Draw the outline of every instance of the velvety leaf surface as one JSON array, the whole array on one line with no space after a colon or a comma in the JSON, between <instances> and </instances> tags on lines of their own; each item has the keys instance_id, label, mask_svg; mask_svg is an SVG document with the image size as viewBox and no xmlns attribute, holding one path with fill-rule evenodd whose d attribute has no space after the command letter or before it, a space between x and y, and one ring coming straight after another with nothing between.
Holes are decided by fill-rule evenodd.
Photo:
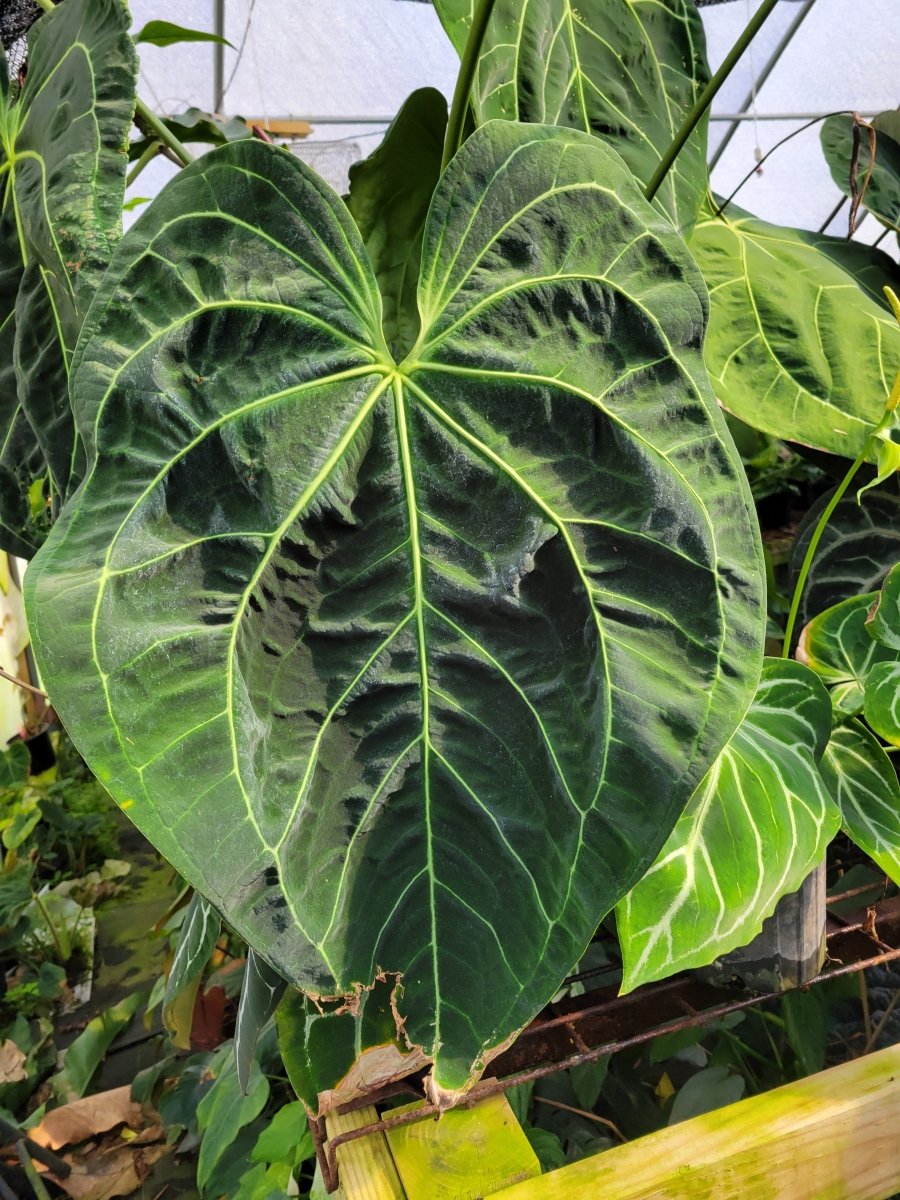
<instances>
[{"instance_id":1,"label":"velvety leaf surface","mask_svg":"<svg viewBox=\"0 0 900 1200\"><path fill-rule=\"evenodd\" d=\"M798 618L801 628L813 617L841 601L863 593L871 593L880 587L888 570L900 559L900 496L896 483L863 493L859 503L854 496L846 498L837 505L826 526L814 556L799 607ZM815 501L800 523L791 552L790 567L790 591L795 586L809 543L820 517L832 494L827 493Z\"/></svg>"},{"instance_id":2,"label":"velvety leaf surface","mask_svg":"<svg viewBox=\"0 0 900 1200\"><path fill-rule=\"evenodd\" d=\"M618 151L642 184L646 185L709 77L702 20L691 0L500 0L496 1L482 49L474 90L476 114L480 123L493 118L557 124L597 135ZM703 117L657 194L657 203L686 237L695 223L707 186L706 153L707 117ZM472 17L473 0L435 0L435 6L456 49L462 54Z\"/></svg>"},{"instance_id":3,"label":"velvety leaf surface","mask_svg":"<svg viewBox=\"0 0 900 1200\"><path fill-rule=\"evenodd\" d=\"M756 697L743 721L695 793L655 863L617 908L617 928L624 961L623 992L684 969L702 966L752 940L781 897L796 890L822 856L840 824L839 813L817 769L830 732L831 714L827 693L814 674L796 662L767 659Z\"/></svg>"},{"instance_id":4,"label":"velvety leaf surface","mask_svg":"<svg viewBox=\"0 0 900 1200\"><path fill-rule=\"evenodd\" d=\"M710 290L710 323L705 348L707 366L721 404L751 426L773 435L853 459L883 414L889 388L900 365L900 328L875 287L878 272L885 283L893 281L894 263L877 250L816 233L770 225L731 204L723 217L706 217L697 224L690 246Z\"/></svg>"},{"instance_id":5,"label":"velvety leaf surface","mask_svg":"<svg viewBox=\"0 0 900 1200\"><path fill-rule=\"evenodd\" d=\"M872 121L876 131L875 156L871 174L862 201L863 207L885 225L896 231L900 230L900 114L895 109L875 115ZM846 196L852 196L850 177L853 154L853 117L848 114L836 114L823 121L820 135L823 150L835 183ZM868 132L862 127L860 134L857 162L857 191L862 192L871 161Z\"/></svg>"},{"instance_id":6,"label":"velvety leaf surface","mask_svg":"<svg viewBox=\"0 0 900 1200\"><path fill-rule=\"evenodd\" d=\"M749 701L759 669L763 620L761 554L745 481L701 365L706 295L682 241L644 199L619 158L596 140L574 131L494 121L470 137L441 181L426 223L418 294L423 333L408 359L395 366L381 335L381 299L357 229L341 200L299 160L254 140L219 148L178 175L122 242L78 346L76 390L90 473L25 578L35 651L58 712L100 778L157 846L287 980L317 995L355 996L383 972L402 977L406 1038L436 1060L436 1091L458 1089L551 996L607 911L642 874Z\"/></svg>"},{"instance_id":7,"label":"velvety leaf surface","mask_svg":"<svg viewBox=\"0 0 900 1200\"><path fill-rule=\"evenodd\" d=\"M349 169L350 190L347 203L361 233L382 296L384 337L394 356L401 360L415 343L420 326L417 302L418 274L422 251L422 235L429 203L439 178L447 120L447 104L441 93L429 87L415 91L405 102L374 153Z\"/></svg>"},{"instance_id":8,"label":"velvety leaf surface","mask_svg":"<svg viewBox=\"0 0 900 1200\"><path fill-rule=\"evenodd\" d=\"M834 728L820 766L823 777L841 811L843 828L852 840L881 867L894 882L900 884L900 786L894 766L878 740L861 722L854 720Z\"/></svg>"},{"instance_id":9,"label":"velvety leaf surface","mask_svg":"<svg viewBox=\"0 0 900 1200\"><path fill-rule=\"evenodd\" d=\"M67 396L69 363L87 304L119 234L127 157L125 147L134 109L135 52L128 33L129 17L122 0L72 0L40 18L29 35L28 73L21 95L0 102L0 151L3 265L0 272L0 347L5 365L0 380L0 538L5 549L31 556L44 528L21 498L35 480L46 474L55 497L62 498L81 463Z\"/></svg>"},{"instance_id":10,"label":"velvety leaf surface","mask_svg":"<svg viewBox=\"0 0 900 1200\"><path fill-rule=\"evenodd\" d=\"M834 712L839 719L855 716L862 711L871 675L877 665L897 662L898 654L873 639L866 626L867 613L879 594L875 593L853 597L834 606L815 617L802 631L795 656L818 674L830 689Z\"/></svg>"}]
</instances>

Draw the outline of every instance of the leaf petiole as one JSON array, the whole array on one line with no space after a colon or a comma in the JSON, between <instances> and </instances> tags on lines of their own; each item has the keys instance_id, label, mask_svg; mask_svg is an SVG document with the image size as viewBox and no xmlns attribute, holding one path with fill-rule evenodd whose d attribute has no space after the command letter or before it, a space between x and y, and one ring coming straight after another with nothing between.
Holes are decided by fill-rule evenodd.
<instances>
[{"instance_id":1,"label":"leaf petiole","mask_svg":"<svg viewBox=\"0 0 900 1200\"><path fill-rule=\"evenodd\" d=\"M451 105L445 138L441 169L442 173L462 144L464 124L472 86L484 38L493 9L495 0L477 0L476 6L463 54Z\"/></svg>"}]
</instances>

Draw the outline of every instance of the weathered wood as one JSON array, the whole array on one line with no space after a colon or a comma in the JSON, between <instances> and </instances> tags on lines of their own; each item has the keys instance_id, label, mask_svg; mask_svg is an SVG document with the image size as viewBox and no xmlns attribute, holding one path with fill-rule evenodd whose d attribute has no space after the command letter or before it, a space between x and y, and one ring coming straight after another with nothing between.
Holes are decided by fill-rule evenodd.
<instances>
[{"instance_id":1,"label":"weathered wood","mask_svg":"<svg viewBox=\"0 0 900 1200\"><path fill-rule=\"evenodd\" d=\"M782 898L771 915L763 924L761 932L749 944L718 959L711 965L696 972L700 977L714 984L729 984L737 982L749 990L765 992L783 991L806 984L821 971L825 956L826 882L824 860L806 879L798 890Z\"/></svg>"},{"instance_id":2,"label":"weathered wood","mask_svg":"<svg viewBox=\"0 0 900 1200\"><path fill-rule=\"evenodd\" d=\"M539 1176L540 1165L505 1096L499 1093L468 1109L458 1108L445 1113L440 1120L430 1119L388 1130L386 1135L408 1200L478 1200L514 1183ZM409 1111L419 1105L407 1105L395 1113ZM347 1200L357 1199L348 1193Z\"/></svg>"},{"instance_id":3,"label":"weathered wood","mask_svg":"<svg viewBox=\"0 0 900 1200\"><path fill-rule=\"evenodd\" d=\"M673 1200L736 1200L885 1200L900 1189L900 1046L895 1046L682 1123L497 1193L494 1200Z\"/></svg>"},{"instance_id":4,"label":"weathered wood","mask_svg":"<svg viewBox=\"0 0 900 1200\"><path fill-rule=\"evenodd\" d=\"M287 119L270 119L262 117L245 118L247 125L251 127L256 125L273 136L294 138L307 137L312 131L312 125L305 120Z\"/></svg>"},{"instance_id":5,"label":"weathered wood","mask_svg":"<svg viewBox=\"0 0 900 1200\"><path fill-rule=\"evenodd\" d=\"M384 1135L376 1133L349 1142L337 1147L336 1155L339 1168L340 1190L332 1195L331 1200L405 1200L405 1194ZM375 1106L368 1106L345 1114L330 1113L326 1118L326 1126L329 1139L379 1120Z\"/></svg>"}]
</instances>

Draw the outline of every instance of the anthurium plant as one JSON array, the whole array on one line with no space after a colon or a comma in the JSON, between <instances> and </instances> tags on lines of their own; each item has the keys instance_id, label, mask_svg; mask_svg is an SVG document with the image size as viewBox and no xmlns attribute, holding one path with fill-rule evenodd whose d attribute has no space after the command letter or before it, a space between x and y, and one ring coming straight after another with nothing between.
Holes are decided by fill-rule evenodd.
<instances>
[{"instance_id":1,"label":"anthurium plant","mask_svg":"<svg viewBox=\"0 0 900 1200\"><path fill-rule=\"evenodd\" d=\"M708 961L752 938L781 896L797 887L841 824L898 877L897 779L882 747L898 640L895 581L861 633L878 645L853 678L866 699L837 704L826 650L835 621L803 636L799 661L762 660L767 618L764 562L752 496L720 404L763 433L848 456L865 472L886 405L884 380L900 366L900 332L879 287L891 274L885 255L768 227L708 196L704 120L714 89L692 0L436 1L463 64L452 105L428 88L409 97L376 153L353 169L346 198L282 148L215 130L216 147L192 163L174 131L134 100L134 54L121 0L48 0L30 39L28 75L2 97L4 299L2 545L34 556L27 574L27 608L42 678L71 737L114 798L196 890L177 970L187 980L224 919L253 949L238 1025L236 1068L246 1080L259 1031L275 1012L285 1060L299 1094L314 1111L408 1070L428 1068L432 1099L451 1106L556 991L605 916L616 908L627 987ZM155 145L186 164L118 241L130 123L137 109L144 162ZM850 478L811 531L798 570L797 604L827 547L839 575L839 544L826 535ZM873 506L894 486L887 475L863 499ZM39 122L29 116L48 103L68 117ZM841 288L840 316L819 295Z\"/></svg>"}]
</instances>

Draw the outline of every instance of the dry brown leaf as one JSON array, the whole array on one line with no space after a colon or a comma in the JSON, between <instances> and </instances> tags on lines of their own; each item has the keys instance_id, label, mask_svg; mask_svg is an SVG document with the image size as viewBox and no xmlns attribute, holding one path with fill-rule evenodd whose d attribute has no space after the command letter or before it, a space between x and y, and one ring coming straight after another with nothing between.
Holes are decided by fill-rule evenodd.
<instances>
[{"instance_id":1,"label":"dry brown leaf","mask_svg":"<svg viewBox=\"0 0 900 1200\"><path fill-rule=\"evenodd\" d=\"M171 1149L163 1143L134 1148L119 1141L118 1145L106 1150L99 1148L87 1155L67 1154L64 1159L72 1166L72 1173L64 1180L53 1178L72 1200L112 1200L117 1197L129 1196L138 1188L149 1173L152 1165Z\"/></svg>"},{"instance_id":2,"label":"dry brown leaf","mask_svg":"<svg viewBox=\"0 0 900 1200\"><path fill-rule=\"evenodd\" d=\"M73 1145L125 1123L132 1128L139 1128L143 1122L141 1106L131 1100L131 1087L126 1085L121 1087L72 1101L48 1113L29 1136L38 1144L54 1149L68 1145Z\"/></svg>"},{"instance_id":3,"label":"dry brown leaf","mask_svg":"<svg viewBox=\"0 0 900 1200\"><path fill-rule=\"evenodd\" d=\"M26 1054L18 1047L14 1041L8 1039L0 1043L0 1084L13 1083L27 1079L27 1072L25 1065L27 1058Z\"/></svg>"}]
</instances>

